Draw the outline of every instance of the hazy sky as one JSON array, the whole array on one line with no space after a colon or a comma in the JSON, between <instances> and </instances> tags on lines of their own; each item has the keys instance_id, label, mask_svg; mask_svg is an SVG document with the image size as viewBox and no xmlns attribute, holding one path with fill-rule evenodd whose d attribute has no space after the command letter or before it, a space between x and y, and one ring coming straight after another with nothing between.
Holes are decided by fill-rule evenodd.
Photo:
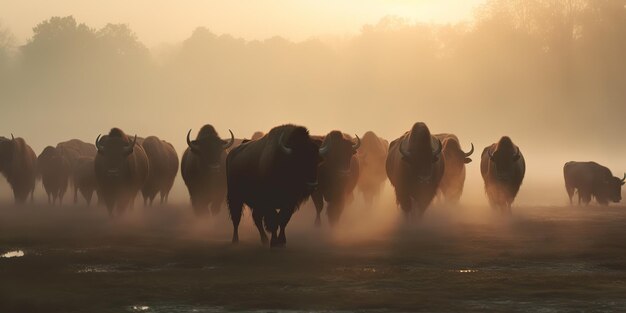
<instances>
[{"instance_id":1,"label":"hazy sky","mask_svg":"<svg viewBox=\"0 0 626 313\"><path fill-rule=\"evenodd\" d=\"M109 22L116 23L128 23L144 43L150 46L165 42L175 42L187 38L195 27L204 26L219 34L228 33L248 39L263 39L277 35L283 36L293 40L302 40L314 36L355 34L365 24L374 24L384 16L393 15L407 18L412 21L435 22L453 22L471 17L474 8L485 0L269 0L265 1L229 0L220 1L198 0L110 0L106 1L66 0L1 0L0 5L0 23L10 28L21 44L32 35L32 26L52 16L61 16L74 15L77 20L98 28Z\"/></svg>"}]
</instances>

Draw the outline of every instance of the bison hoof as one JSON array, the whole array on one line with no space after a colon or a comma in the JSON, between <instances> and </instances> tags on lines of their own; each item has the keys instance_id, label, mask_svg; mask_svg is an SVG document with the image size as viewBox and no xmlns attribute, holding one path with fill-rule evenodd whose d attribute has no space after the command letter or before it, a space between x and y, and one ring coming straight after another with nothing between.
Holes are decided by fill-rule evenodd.
<instances>
[{"instance_id":1,"label":"bison hoof","mask_svg":"<svg viewBox=\"0 0 626 313\"><path fill-rule=\"evenodd\" d=\"M286 243L284 242L273 242L275 243L271 243L270 246L272 248L284 248L286 247Z\"/></svg>"},{"instance_id":2,"label":"bison hoof","mask_svg":"<svg viewBox=\"0 0 626 313\"><path fill-rule=\"evenodd\" d=\"M270 247L273 248L284 248L286 245L286 240L282 240L279 238L272 238L270 242Z\"/></svg>"}]
</instances>

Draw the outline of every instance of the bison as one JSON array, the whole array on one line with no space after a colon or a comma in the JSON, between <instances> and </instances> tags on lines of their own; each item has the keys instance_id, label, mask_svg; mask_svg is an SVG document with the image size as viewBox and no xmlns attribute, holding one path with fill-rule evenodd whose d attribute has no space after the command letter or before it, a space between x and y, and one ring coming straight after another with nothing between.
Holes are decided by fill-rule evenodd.
<instances>
[{"instance_id":1,"label":"bison","mask_svg":"<svg viewBox=\"0 0 626 313\"><path fill-rule=\"evenodd\" d=\"M211 205L211 213L218 214L226 196L226 178L225 167L226 151L234 144L235 140L233 133L229 130L231 137L229 141L225 141L220 138L212 125L204 125L197 134L196 139L192 141L190 138L191 129L187 134L187 142L188 146L183 155L181 165L181 173L188 190L194 211L198 214L207 213L209 205Z\"/></svg>"},{"instance_id":2,"label":"bison","mask_svg":"<svg viewBox=\"0 0 626 313\"><path fill-rule=\"evenodd\" d=\"M48 145L37 158L37 163L38 175L41 177L43 185L47 195L49 204L56 204L57 199L59 200L59 204L61 205L68 186L71 173L70 165L66 158L60 153L59 149Z\"/></svg>"},{"instance_id":3,"label":"bison","mask_svg":"<svg viewBox=\"0 0 626 313\"><path fill-rule=\"evenodd\" d=\"M10 139L0 136L0 170L7 180L13 190L14 199L17 204L21 204L25 203L28 196L30 195L32 203L37 173L36 163L37 161L37 156L29 145L27 145L24 139L19 137L15 139L12 134Z\"/></svg>"},{"instance_id":4,"label":"bison","mask_svg":"<svg viewBox=\"0 0 626 313\"><path fill-rule=\"evenodd\" d=\"M463 191L466 174L465 164L469 163L473 160L469 157L474 153L474 146L472 142L470 152L465 152L461 149L460 142L457 136L453 134L436 134L435 137L439 139L443 145L442 154L445 166L445 171L440 183L439 189L445 200L447 202L451 204L457 204L461 196Z\"/></svg>"},{"instance_id":5,"label":"bison","mask_svg":"<svg viewBox=\"0 0 626 313\"><path fill-rule=\"evenodd\" d=\"M176 152L173 146L169 143L154 136L151 136L144 139L141 145L147 155L149 166L149 173L146 181L142 188L142 193L144 200L144 205L152 205L157 194L160 194L160 204L166 203L170 191L173 185L178 169L179 160Z\"/></svg>"},{"instance_id":6,"label":"bison","mask_svg":"<svg viewBox=\"0 0 626 313\"><path fill-rule=\"evenodd\" d=\"M257 132L254 132L250 140L257 140L261 138L265 135L264 133L260 131L255 131Z\"/></svg>"},{"instance_id":7,"label":"bison","mask_svg":"<svg viewBox=\"0 0 626 313\"><path fill-rule=\"evenodd\" d=\"M72 139L67 141L58 143L56 148L59 152L69 163L71 173L70 178L70 182L73 186L74 190L74 203L76 204L78 200L78 191L80 190L82 195L87 199L86 194L89 190L93 190L89 194L89 199L91 199L91 195L95 187L90 183L95 180L95 174L93 166L89 169L83 165L87 159L91 159L91 165L97 153L97 148L93 144L84 142L78 139ZM77 177L81 177L81 181L86 182L84 186L76 180ZM82 179L85 177L91 177L88 179Z\"/></svg>"},{"instance_id":8,"label":"bison","mask_svg":"<svg viewBox=\"0 0 626 313\"><path fill-rule=\"evenodd\" d=\"M367 131L361 140L361 146L357 153L358 162L360 171L357 186L358 190L362 193L367 206L371 206L374 199L379 196L384 182L387 178L385 171L385 162L387 157L388 147L388 143L371 131Z\"/></svg>"},{"instance_id":9,"label":"bison","mask_svg":"<svg viewBox=\"0 0 626 313\"><path fill-rule=\"evenodd\" d=\"M244 203L252 210L252 216L261 238L262 243L266 244L268 240L263 227L271 234L270 247L280 247L286 245L286 227L292 215L302 202L306 200L317 185L317 170L320 159L318 146L314 143L305 127L293 125L283 125L274 128L265 136L257 140L248 142L234 149L227 157L227 182L228 190L227 199L234 230L232 240L234 244L239 241L238 230ZM280 227L280 234L276 233Z\"/></svg>"},{"instance_id":10,"label":"bison","mask_svg":"<svg viewBox=\"0 0 626 313\"><path fill-rule=\"evenodd\" d=\"M482 153L481 158L481 172L485 185L485 190L490 204L493 208L505 212L510 212L511 206L522 184L525 173L525 160L518 146L516 146L508 136L504 136L497 142L485 148Z\"/></svg>"},{"instance_id":11,"label":"bison","mask_svg":"<svg viewBox=\"0 0 626 313\"><path fill-rule=\"evenodd\" d=\"M149 161L143 149L140 145L136 145L136 137L131 141L120 128L112 128L107 136L98 136L95 143L97 150L97 154L94 160L94 165L96 180L100 194L99 195L106 206L110 215L114 215L114 209L116 209L118 214L124 212L129 203L132 204L137 194L144 184L147 178L149 171Z\"/></svg>"},{"instance_id":12,"label":"bison","mask_svg":"<svg viewBox=\"0 0 626 313\"><path fill-rule=\"evenodd\" d=\"M421 217L435 196L444 172L445 166L444 162L441 158L442 142L433 136L425 123L418 122L413 125L411 130L395 140L391 142L386 163L386 171L391 183L395 189L396 201L407 217L411 217L416 209L419 218Z\"/></svg>"},{"instance_id":13,"label":"bison","mask_svg":"<svg viewBox=\"0 0 626 313\"><path fill-rule=\"evenodd\" d=\"M324 199L328 202L327 214L330 225L334 226L337 222L341 214L346 203L351 201L353 192L359 176L359 165L358 160L355 155L361 144L360 138L356 135L356 143L353 143L351 138L347 135L343 134L339 131L332 131L325 136L319 148L319 154L322 160L318 167L318 178L319 184L317 190L314 191L311 196L317 211L315 225L320 227L321 223L320 214L324 206Z\"/></svg>"},{"instance_id":14,"label":"bison","mask_svg":"<svg viewBox=\"0 0 626 313\"><path fill-rule=\"evenodd\" d=\"M580 162L570 161L565 164L563 168L566 189L570 200L570 204L572 204L572 198L575 192L578 191L578 204L580 205L581 201L588 205L593 196L600 205L608 205L609 201L617 203L621 202L621 186L625 185L626 177L626 172L622 179L613 176L609 169L595 162Z\"/></svg>"},{"instance_id":15,"label":"bison","mask_svg":"<svg viewBox=\"0 0 626 313\"><path fill-rule=\"evenodd\" d=\"M77 198L77 194L79 190L86 202L88 206L91 204L91 200L93 196L94 191L97 191L97 182L95 173L94 158L90 157L81 157L75 161L75 168L72 174L72 179L74 183L74 198L76 204Z\"/></svg>"}]
</instances>

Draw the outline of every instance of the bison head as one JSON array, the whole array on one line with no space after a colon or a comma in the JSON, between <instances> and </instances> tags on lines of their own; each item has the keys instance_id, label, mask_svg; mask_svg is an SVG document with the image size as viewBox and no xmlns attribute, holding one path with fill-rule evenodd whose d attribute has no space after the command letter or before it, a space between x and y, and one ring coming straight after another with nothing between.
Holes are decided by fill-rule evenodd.
<instances>
[{"instance_id":1,"label":"bison head","mask_svg":"<svg viewBox=\"0 0 626 313\"><path fill-rule=\"evenodd\" d=\"M101 135L98 135L95 142L98 154L98 158L101 160L103 167L106 171L106 176L111 177L120 177L127 176L129 172L128 156L132 154L137 140L136 134L131 142L124 134L118 135L113 129L109 135L101 139Z\"/></svg>"},{"instance_id":2,"label":"bison head","mask_svg":"<svg viewBox=\"0 0 626 313\"><path fill-rule=\"evenodd\" d=\"M472 142L469 152L464 152L461 147L458 141L454 139L450 138L446 138L443 143L443 153L446 159L447 164L449 159L460 166L472 162L472 158L468 158L474 153L474 146Z\"/></svg>"},{"instance_id":3,"label":"bison head","mask_svg":"<svg viewBox=\"0 0 626 313\"><path fill-rule=\"evenodd\" d=\"M432 145L433 139L427 126L423 123L416 123L407 137L406 135L400 143L399 150L402 156L402 160L410 165L413 177L416 177L419 183L429 183L434 173L435 165L439 160L442 149L442 144L440 140L435 138L436 142L436 146L433 150Z\"/></svg>"},{"instance_id":4,"label":"bison head","mask_svg":"<svg viewBox=\"0 0 626 313\"><path fill-rule=\"evenodd\" d=\"M318 147L310 137L307 129L303 127L296 127L290 133L281 132L278 143L280 149L285 156L285 167L292 178L296 181L304 180L306 187L310 190L316 189L318 184L317 175L318 164L321 160Z\"/></svg>"},{"instance_id":5,"label":"bison head","mask_svg":"<svg viewBox=\"0 0 626 313\"><path fill-rule=\"evenodd\" d=\"M500 139L493 152L489 148L488 155L495 168L495 175L498 180L504 181L508 180L514 175L517 163L517 161L521 158L521 154L519 148L513 144L510 138L505 136Z\"/></svg>"},{"instance_id":6,"label":"bison head","mask_svg":"<svg viewBox=\"0 0 626 313\"><path fill-rule=\"evenodd\" d=\"M352 157L357 151L361 145L360 138L356 134L356 143L353 143L352 140L345 138L341 132L337 131L331 131L325 138L319 150L319 154L322 158L324 164L335 170L342 176L346 176L350 174Z\"/></svg>"},{"instance_id":7,"label":"bison head","mask_svg":"<svg viewBox=\"0 0 626 313\"><path fill-rule=\"evenodd\" d=\"M14 143L14 138L12 134L11 135L12 139L9 139L4 137L0 137L0 171L2 171L6 170L9 165L8 165L11 161L13 155Z\"/></svg>"},{"instance_id":8,"label":"bison head","mask_svg":"<svg viewBox=\"0 0 626 313\"><path fill-rule=\"evenodd\" d=\"M209 169L213 171L219 171L221 167L221 162L224 151L232 146L235 140L233 132L229 130L231 137L229 141L225 141L219 138L216 132L213 132L209 134L203 134L202 129L195 140L190 139L191 128L187 135L186 140L191 152L207 162Z\"/></svg>"},{"instance_id":9,"label":"bison head","mask_svg":"<svg viewBox=\"0 0 626 313\"><path fill-rule=\"evenodd\" d=\"M620 178L611 176L606 178L603 185L601 197L608 200L618 203L622 200L621 193L621 187L625 184L626 180L626 172L621 180Z\"/></svg>"}]
</instances>

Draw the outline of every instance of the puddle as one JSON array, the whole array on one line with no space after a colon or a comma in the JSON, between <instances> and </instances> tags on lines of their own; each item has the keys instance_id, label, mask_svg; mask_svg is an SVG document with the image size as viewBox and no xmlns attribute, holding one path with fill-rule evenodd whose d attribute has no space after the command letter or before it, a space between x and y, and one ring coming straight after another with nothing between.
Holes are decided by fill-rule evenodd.
<instances>
[{"instance_id":1,"label":"puddle","mask_svg":"<svg viewBox=\"0 0 626 313\"><path fill-rule=\"evenodd\" d=\"M457 270L453 270L453 272L460 273L475 273L479 271L475 269L459 269Z\"/></svg>"},{"instance_id":2,"label":"puddle","mask_svg":"<svg viewBox=\"0 0 626 313\"><path fill-rule=\"evenodd\" d=\"M150 310L150 308L149 306L141 305L134 305L136 306L132 306L129 308L131 312L146 312Z\"/></svg>"},{"instance_id":3,"label":"puddle","mask_svg":"<svg viewBox=\"0 0 626 313\"><path fill-rule=\"evenodd\" d=\"M10 251L0 255L0 258L12 258L23 257L25 254L23 250L13 250L15 251Z\"/></svg>"}]
</instances>

